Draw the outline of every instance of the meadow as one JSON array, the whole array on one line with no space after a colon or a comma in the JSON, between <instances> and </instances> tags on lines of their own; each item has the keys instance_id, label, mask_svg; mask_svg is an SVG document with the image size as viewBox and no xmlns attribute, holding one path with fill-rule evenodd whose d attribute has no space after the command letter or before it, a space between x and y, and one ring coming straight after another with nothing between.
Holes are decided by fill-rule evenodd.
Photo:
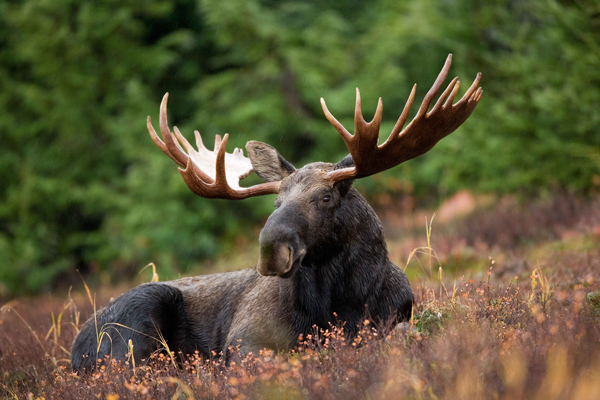
<instances>
[{"instance_id":1,"label":"meadow","mask_svg":"<svg viewBox=\"0 0 600 400\"><path fill-rule=\"evenodd\" d=\"M72 0L0 0L0 399L282 398L301 399L600 399L600 134L600 0L401 1L315 0L167 0L94 1ZM330 329L301 338L299 347L290 353L264 352L223 365L218 357L208 360L164 351L136 366L130 359L79 377L70 371L70 344L85 320L113 297L142 282L251 267L258 259L257 235L273 208L273 197L267 196L236 202L200 198L184 186L174 164L147 138L146 116L157 122L160 100L168 90L172 107L168 118L189 139L196 128L211 146L215 134L231 133L230 149L255 139L272 145L297 167L317 160L335 162L346 156L348 149L322 113L319 100L322 96L345 127L353 124L355 87L360 87L367 120L380 96L385 104L380 141L391 131L414 83L418 83L415 101L420 103L450 52L455 56L450 76L463 81L459 98L480 71L485 95L467 122L427 154L391 170L355 183L383 221L391 259L408 274L416 300L411 321L397 328L364 321L359 337L347 339L335 320Z\"/></svg>"},{"instance_id":2,"label":"meadow","mask_svg":"<svg viewBox=\"0 0 600 400\"><path fill-rule=\"evenodd\" d=\"M266 350L257 355L235 356L228 367L217 357L207 361L195 354L183 355L184 361L164 350L140 365L131 360L110 363L91 374L78 376L70 371L69 354L71 341L84 321L98 308L133 284L127 283L118 288L75 286L69 294L17 299L4 305L0 314L0 394L1 398L31 399L193 399L396 399L598 399L600 386L600 202L562 194L528 203L511 197L493 199L462 193L441 205L432 221L433 210L413 212L409 215L381 200L378 212L385 224L392 260L408 273L416 299L412 321L398 326L377 326L366 319L357 338L345 338L341 322L302 338L297 349L280 353ZM240 254L218 260L213 269L237 269L254 257L257 248L248 243ZM141 275L148 279L149 269Z\"/></svg>"}]
</instances>

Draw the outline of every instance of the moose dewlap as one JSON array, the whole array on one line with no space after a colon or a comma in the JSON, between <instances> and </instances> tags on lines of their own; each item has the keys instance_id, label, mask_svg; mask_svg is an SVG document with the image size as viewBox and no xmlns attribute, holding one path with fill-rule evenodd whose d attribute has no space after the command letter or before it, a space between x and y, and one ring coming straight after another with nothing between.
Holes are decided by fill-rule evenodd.
<instances>
[{"instance_id":1,"label":"moose dewlap","mask_svg":"<svg viewBox=\"0 0 600 400\"><path fill-rule=\"evenodd\" d=\"M228 135L216 137L214 152L206 149L196 130L197 151L182 135L176 127L171 132L167 119L167 93L163 98L160 110L160 140L148 116L147 126L154 143L180 166L179 171L188 187L195 193L205 198L239 199L268 194L277 194L276 207L260 233L260 251L257 266L241 271L185 278L173 281L140 285L117 297L86 322L74 341L72 349L72 366L75 371L91 370L108 355L123 360L132 347L136 363L167 344L171 351L193 354L196 350L207 357L221 353L227 358L227 348L240 344L242 353L257 352L265 347L278 350L294 348L300 334L306 335L314 327L327 328L330 322L343 321L350 336L357 331L358 325L366 316L375 321L401 321L410 317L413 300L411 288L404 272L390 261L380 221L366 201L352 186L353 180L378 173L427 152L440 140L460 126L470 115L482 96L479 74L462 99L453 105L460 83L455 77L428 113L429 107L448 75L452 58L450 54L441 72L424 99L415 117L404 129L415 96L416 84L412 90L405 107L387 140L378 146L379 131L382 115L382 103L380 98L373 120L368 123L362 118L360 96L357 88L355 115L355 134L350 134L335 118L320 99L325 115L342 137L350 154L336 164L316 162L297 169L269 145L254 141L247 142L248 159L239 148L226 154ZM254 171L265 183L245 188L240 186L239 181Z\"/></svg>"}]
</instances>

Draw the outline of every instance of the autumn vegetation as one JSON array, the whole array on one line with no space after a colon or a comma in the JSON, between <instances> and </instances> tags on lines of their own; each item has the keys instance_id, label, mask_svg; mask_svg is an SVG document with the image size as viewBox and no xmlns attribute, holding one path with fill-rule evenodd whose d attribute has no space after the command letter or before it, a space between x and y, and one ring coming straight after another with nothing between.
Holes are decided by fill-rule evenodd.
<instances>
[{"instance_id":1,"label":"autumn vegetation","mask_svg":"<svg viewBox=\"0 0 600 400\"><path fill-rule=\"evenodd\" d=\"M397 327L381 325L365 319L357 338L345 338L341 323L302 338L297 349L287 353L268 351L242 357L235 355L228 366L217 356L209 361L195 354L179 355L163 350L137 366L131 358L121 363L112 362L91 374L76 376L69 368L69 345L84 319L93 312L93 302L100 307L116 289L101 291L90 298L83 283L63 299L55 297L19 300L5 305L0 316L0 392L6 398L95 398L118 399L192 398L201 399L223 398L372 399L404 398L425 399L488 399L594 399L600 389L600 297L599 202L558 196L552 201L524 205L507 198L492 205L484 205L487 213L480 213L478 204L467 216L455 217L444 223L429 222L419 237L390 241L392 251L416 243L415 251L406 252L397 262L410 275L416 300L412 321ZM529 218L543 218L545 231L511 236L505 241L450 241L449 231L460 232L465 228L479 229L479 238L494 238L492 220L502 220L505 225L517 228ZM567 217L574 206L588 217L578 220ZM443 253L436 249L438 239L447 248Z\"/></svg>"}]
</instances>

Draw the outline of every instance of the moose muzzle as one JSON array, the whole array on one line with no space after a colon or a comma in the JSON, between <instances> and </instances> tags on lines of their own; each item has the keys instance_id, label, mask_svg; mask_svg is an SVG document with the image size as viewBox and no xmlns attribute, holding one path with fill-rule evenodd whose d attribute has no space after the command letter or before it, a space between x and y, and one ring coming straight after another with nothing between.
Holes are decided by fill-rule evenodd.
<instances>
[{"instance_id":1,"label":"moose muzzle","mask_svg":"<svg viewBox=\"0 0 600 400\"><path fill-rule=\"evenodd\" d=\"M277 276L285 278L291 277L299 267L306 253L306 248L297 235L294 230L277 221L281 215L276 212L271 215L261 231L259 240L260 244L260 248L259 259L257 265L257 269L260 274L266 276Z\"/></svg>"},{"instance_id":2,"label":"moose muzzle","mask_svg":"<svg viewBox=\"0 0 600 400\"><path fill-rule=\"evenodd\" d=\"M293 261L293 249L285 243L278 244L261 247L257 268L258 272L263 275L268 276L284 275L292 269Z\"/></svg>"}]
</instances>

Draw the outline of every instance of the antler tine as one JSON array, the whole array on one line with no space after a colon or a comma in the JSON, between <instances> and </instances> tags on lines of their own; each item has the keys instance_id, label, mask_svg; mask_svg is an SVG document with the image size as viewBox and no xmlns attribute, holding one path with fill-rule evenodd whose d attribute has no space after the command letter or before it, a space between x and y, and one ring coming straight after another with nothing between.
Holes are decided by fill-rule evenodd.
<instances>
[{"instance_id":1,"label":"antler tine","mask_svg":"<svg viewBox=\"0 0 600 400\"><path fill-rule=\"evenodd\" d=\"M196 145L199 150L202 149L206 149L206 148L203 143L201 136L198 130L195 130L194 133L196 141Z\"/></svg>"},{"instance_id":2,"label":"antler tine","mask_svg":"<svg viewBox=\"0 0 600 400\"><path fill-rule=\"evenodd\" d=\"M147 128L152 139L155 144L167 155L172 159L179 164L177 160L171 155L167 148L165 144L159 137L153 127L151 122L151 118L149 115L147 118Z\"/></svg>"},{"instance_id":3,"label":"antler tine","mask_svg":"<svg viewBox=\"0 0 600 400\"><path fill-rule=\"evenodd\" d=\"M480 100L483 93L483 89L481 88L479 88L477 92L478 94L477 98L474 100L478 102Z\"/></svg>"},{"instance_id":4,"label":"antler tine","mask_svg":"<svg viewBox=\"0 0 600 400\"><path fill-rule=\"evenodd\" d=\"M331 114L326 105L324 98L321 97L320 101L325 115L328 120L340 134L346 143L347 143L352 139L353 135L351 135L335 117Z\"/></svg>"},{"instance_id":5,"label":"antler tine","mask_svg":"<svg viewBox=\"0 0 600 400\"><path fill-rule=\"evenodd\" d=\"M448 86L440 96L438 100L430 112L431 113L433 113L437 111L442 105L445 101L448 96L450 95L458 81L458 77L455 77L450 83Z\"/></svg>"},{"instance_id":6,"label":"antler tine","mask_svg":"<svg viewBox=\"0 0 600 400\"><path fill-rule=\"evenodd\" d=\"M171 152L170 147L166 144L160 138L157 134L152 125L150 115L147 118L147 128L152 139L155 144L167 155L179 165L184 168L187 163L187 155L184 154L183 158L176 150L175 153ZM163 133L163 137L171 138L169 134L165 135L161 126L161 133ZM166 98L168 98L168 92L163 99L163 102L166 103ZM163 118L162 109L162 102L161 104L161 111L160 118ZM167 141L167 139L164 140Z\"/></svg>"},{"instance_id":7,"label":"antler tine","mask_svg":"<svg viewBox=\"0 0 600 400\"><path fill-rule=\"evenodd\" d=\"M357 135L359 131L359 127L366 125L366 122L362 114L362 109L360 92L357 86L356 90L356 94L355 109L354 118L355 130L354 135Z\"/></svg>"},{"instance_id":8,"label":"antler tine","mask_svg":"<svg viewBox=\"0 0 600 400\"><path fill-rule=\"evenodd\" d=\"M216 160L216 172L215 185L227 184L225 165L225 153L228 140L230 134L225 134L223 138L217 142L215 140L215 151L218 145L218 150ZM216 136L220 139L219 135Z\"/></svg>"},{"instance_id":9,"label":"antler tine","mask_svg":"<svg viewBox=\"0 0 600 400\"><path fill-rule=\"evenodd\" d=\"M168 125L167 106L169 94L165 93L161 102L159 120L159 124L165 145L173 159L181 166L185 167L187 164L188 155L183 150L175 138Z\"/></svg>"},{"instance_id":10,"label":"antler tine","mask_svg":"<svg viewBox=\"0 0 600 400\"><path fill-rule=\"evenodd\" d=\"M184 137L176 126L174 126L173 130L178 141L182 143L185 148L190 155L196 153L196 151L190 143ZM206 173L199 168L195 168L194 172L198 177L201 180L208 183L211 183L215 180ZM196 138L198 144L199 132ZM186 165L186 170L189 163L189 161ZM202 144L201 138L199 143ZM199 150L202 149L198 145ZM188 158L192 158L189 155Z\"/></svg>"},{"instance_id":11,"label":"antler tine","mask_svg":"<svg viewBox=\"0 0 600 400\"><path fill-rule=\"evenodd\" d=\"M180 142L185 148L189 155L189 153L195 149L193 147L181 133L176 125L173 128L173 132L177 140L173 140L180 148L179 143Z\"/></svg>"},{"instance_id":12,"label":"antler tine","mask_svg":"<svg viewBox=\"0 0 600 400\"><path fill-rule=\"evenodd\" d=\"M445 108L450 105L451 107L452 105L454 100L459 90L461 84L460 80L457 80L452 92L446 101L443 106L443 108Z\"/></svg>"},{"instance_id":13,"label":"antler tine","mask_svg":"<svg viewBox=\"0 0 600 400\"><path fill-rule=\"evenodd\" d=\"M363 154L365 148L369 148L377 145L382 117L383 104L381 97L379 99L376 111L373 119L369 122L365 122L362 112L360 91L356 87L356 97L354 121L355 123L355 134L351 135L343 126L329 111L323 98L321 98L321 103L325 116L341 135L354 160L360 160L369 154ZM350 179L353 169L347 169L344 172Z\"/></svg>"},{"instance_id":14,"label":"antler tine","mask_svg":"<svg viewBox=\"0 0 600 400\"><path fill-rule=\"evenodd\" d=\"M219 147L220 148L222 140L221 135L217 134L215 136L214 151L218 151Z\"/></svg>"},{"instance_id":15,"label":"antler tine","mask_svg":"<svg viewBox=\"0 0 600 400\"><path fill-rule=\"evenodd\" d=\"M463 97L455 106L458 106L470 100L471 96L473 93L477 88L480 82L481 78L481 73L479 72L476 77L476 78L472 84Z\"/></svg>"},{"instance_id":16,"label":"antler tine","mask_svg":"<svg viewBox=\"0 0 600 400\"><path fill-rule=\"evenodd\" d=\"M382 116L382 109L383 107L381 98L379 98L378 105L373 119L367 123L364 119L361 108L361 102L360 91L356 87L355 123L355 136L359 134L361 142L365 140L370 142L375 141L375 145L377 142Z\"/></svg>"},{"instance_id":17,"label":"antler tine","mask_svg":"<svg viewBox=\"0 0 600 400\"><path fill-rule=\"evenodd\" d=\"M422 117L426 114L430 104L439 91L448 75L452 62L452 54L449 54L442 69L433 85L425 96L416 116L415 120Z\"/></svg>"},{"instance_id":18,"label":"antler tine","mask_svg":"<svg viewBox=\"0 0 600 400\"><path fill-rule=\"evenodd\" d=\"M407 120L415 97L417 84L414 84L408 99L403 110L388 139L386 143L394 138L399 135Z\"/></svg>"}]
</instances>

